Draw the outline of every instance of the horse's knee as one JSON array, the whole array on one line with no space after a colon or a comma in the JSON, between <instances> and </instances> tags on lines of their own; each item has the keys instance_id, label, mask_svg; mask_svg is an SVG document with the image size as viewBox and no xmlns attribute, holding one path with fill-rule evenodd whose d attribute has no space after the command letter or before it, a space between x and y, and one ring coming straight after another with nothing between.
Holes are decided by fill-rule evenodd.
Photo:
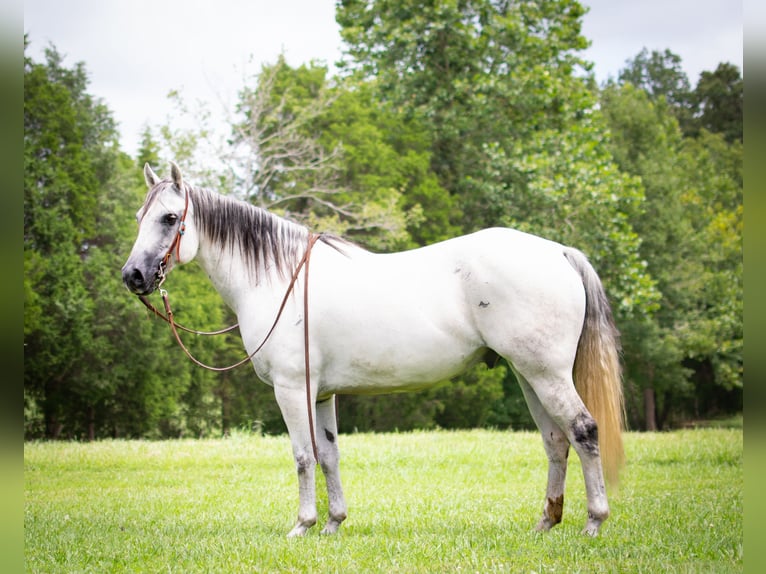
<instances>
[{"instance_id":1,"label":"horse's knee","mask_svg":"<svg viewBox=\"0 0 766 574\"><path fill-rule=\"evenodd\" d=\"M575 444L579 445L586 453L593 455L599 455L598 436L598 426L594 418L587 413L582 413L577 415L571 425L572 434Z\"/></svg>"},{"instance_id":2,"label":"horse's knee","mask_svg":"<svg viewBox=\"0 0 766 574\"><path fill-rule=\"evenodd\" d=\"M304 475L309 471L313 469L316 463L312 455L304 453L299 453L295 455L295 462L298 475Z\"/></svg>"}]
</instances>

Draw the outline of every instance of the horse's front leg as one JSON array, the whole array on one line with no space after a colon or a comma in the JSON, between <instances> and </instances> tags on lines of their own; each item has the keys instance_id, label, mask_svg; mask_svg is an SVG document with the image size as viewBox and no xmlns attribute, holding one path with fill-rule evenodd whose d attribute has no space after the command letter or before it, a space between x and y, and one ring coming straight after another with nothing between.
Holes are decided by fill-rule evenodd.
<instances>
[{"instance_id":1,"label":"horse's front leg","mask_svg":"<svg viewBox=\"0 0 766 574\"><path fill-rule=\"evenodd\" d=\"M316 523L317 519L315 484L315 471L316 461L314 457L309 427L305 391L286 388L275 384L275 395L290 436L297 471L299 486L299 508L297 521L292 530L288 533L288 537L302 536Z\"/></svg>"},{"instance_id":2,"label":"horse's front leg","mask_svg":"<svg viewBox=\"0 0 766 574\"><path fill-rule=\"evenodd\" d=\"M319 462L326 479L328 498L329 513L328 520L322 532L324 534L335 534L342 523L345 519L347 514L347 508L341 484L339 464L340 459L338 441L335 398L331 397L316 405L317 415L317 435Z\"/></svg>"}]
</instances>

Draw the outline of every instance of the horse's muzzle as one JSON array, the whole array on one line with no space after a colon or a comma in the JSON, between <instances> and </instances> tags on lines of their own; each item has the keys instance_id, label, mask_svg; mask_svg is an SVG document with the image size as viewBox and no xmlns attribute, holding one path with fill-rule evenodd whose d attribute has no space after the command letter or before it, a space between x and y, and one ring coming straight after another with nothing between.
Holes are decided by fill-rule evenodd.
<instances>
[{"instance_id":1,"label":"horse's muzzle","mask_svg":"<svg viewBox=\"0 0 766 574\"><path fill-rule=\"evenodd\" d=\"M132 265L126 264L122 269L122 274L123 282L130 291L138 295L149 295L155 290L157 283L157 273L153 273L148 277L139 268Z\"/></svg>"}]
</instances>

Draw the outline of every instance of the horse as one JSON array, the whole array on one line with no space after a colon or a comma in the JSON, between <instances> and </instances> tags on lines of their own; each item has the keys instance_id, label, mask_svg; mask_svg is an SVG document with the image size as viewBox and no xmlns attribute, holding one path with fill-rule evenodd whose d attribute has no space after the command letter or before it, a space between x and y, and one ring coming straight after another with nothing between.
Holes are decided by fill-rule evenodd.
<instances>
[{"instance_id":1,"label":"horse","mask_svg":"<svg viewBox=\"0 0 766 574\"><path fill-rule=\"evenodd\" d=\"M408 251L379 255L335 235L310 233L306 227L244 201L186 183L179 167L170 161L170 179L160 179L147 163L143 169L149 192L136 215L139 225L136 241L121 274L131 293L147 296L159 287L173 267L196 259L238 319L241 337L258 378L272 387L289 434L299 483L298 519L287 536L303 536L317 521L315 473L317 462L325 475L329 510L322 534L335 534L348 514L340 476L335 395L415 391L456 376L491 351L506 359L518 381L534 421L541 432L549 467L542 515L535 529L546 532L562 520L567 460L571 445L581 460L587 500L587 518L582 533L595 537L609 514L605 478L614 483L624 460L621 434L624 422L619 336L602 282L584 254L575 248L509 228L491 228ZM296 273L311 251L311 275Z\"/></svg>"}]
</instances>

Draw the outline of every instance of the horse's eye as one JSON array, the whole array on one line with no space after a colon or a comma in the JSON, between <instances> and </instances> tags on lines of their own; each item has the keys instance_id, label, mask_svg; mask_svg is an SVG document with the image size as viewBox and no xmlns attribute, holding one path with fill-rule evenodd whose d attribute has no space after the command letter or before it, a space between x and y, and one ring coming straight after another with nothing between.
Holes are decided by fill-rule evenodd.
<instances>
[{"instance_id":1,"label":"horse's eye","mask_svg":"<svg viewBox=\"0 0 766 574\"><path fill-rule=\"evenodd\" d=\"M163 217L162 222L167 225L173 225L177 222L178 218L177 214L170 213L168 214L167 214Z\"/></svg>"}]
</instances>

